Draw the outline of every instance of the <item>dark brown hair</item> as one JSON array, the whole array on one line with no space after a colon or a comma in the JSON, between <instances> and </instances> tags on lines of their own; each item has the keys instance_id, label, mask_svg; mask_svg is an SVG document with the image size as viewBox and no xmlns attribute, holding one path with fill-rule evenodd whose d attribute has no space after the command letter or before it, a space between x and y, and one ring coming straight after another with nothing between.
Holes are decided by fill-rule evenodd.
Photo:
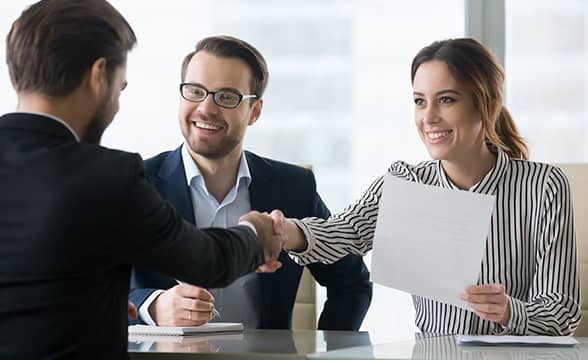
<instances>
[{"instance_id":1,"label":"dark brown hair","mask_svg":"<svg viewBox=\"0 0 588 360\"><path fill-rule=\"evenodd\" d=\"M37 92L50 96L58 97L68 95L80 84L83 77L97 59L104 57L107 61L107 68L109 79L113 76L115 68L125 62L127 53L136 44L136 37L131 27L120 13L105 0L42 0L25 9L20 16L13 24L6 40L6 58L12 83L17 92L26 91Z\"/></svg>"},{"instance_id":2,"label":"dark brown hair","mask_svg":"<svg viewBox=\"0 0 588 360\"><path fill-rule=\"evenodd\" d=\"M252 74L252 78L250 82L250 89L251 93L257 95L258 99L262 97L267 85L269 75L267 65L265 60L259 51L252 45L242 40L229 36L212 36L200 40L196 45L195 50L186 55L182 63L181 76L181 81L184 81L188 65L194 55L201 50L215 56L227 58L237 58L245 62L249 67Z\"/></svg>"},{"instance_id":3,"label":"dark brown hair","mask_svg":"<svg viewBox=\"0 0 588 360\"><path fill-rule=\"evenodd\" d=\"M503 103L504 71L490 52L475 39L466 38L437 41L419 51L413 60L411 68L411 78L412 82L420 65L428 61L437 60L445 62L454 78L459 82L466 85L472 90L474 104L481 114L486 140L505 151L510 157L528 159L528 150L527 145L519 133L513 119Z\"/></svg>"}]
</instances>

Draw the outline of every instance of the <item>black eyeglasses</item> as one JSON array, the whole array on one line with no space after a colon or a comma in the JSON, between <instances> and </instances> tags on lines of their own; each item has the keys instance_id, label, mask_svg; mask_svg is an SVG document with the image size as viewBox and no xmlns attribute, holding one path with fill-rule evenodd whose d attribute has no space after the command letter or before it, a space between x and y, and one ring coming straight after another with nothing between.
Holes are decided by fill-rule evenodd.
<instances>
[{"instance_id":1,"label":"black eyeglasses","mask_svg":"<svg viewBox=\"0 0 588 360\"><path fill-rule=\"evenodd\" d=\"M213 100L215 104L223 108L232 109L237 107L243 99L257 98L257 95L244 95L232 90L224 89L226 90L210 91L199 84L191 83L180 83L180 91L183 98L188 101L195 102L203 102L209 94L213 95Z\"/></svg>"}]
</instances>

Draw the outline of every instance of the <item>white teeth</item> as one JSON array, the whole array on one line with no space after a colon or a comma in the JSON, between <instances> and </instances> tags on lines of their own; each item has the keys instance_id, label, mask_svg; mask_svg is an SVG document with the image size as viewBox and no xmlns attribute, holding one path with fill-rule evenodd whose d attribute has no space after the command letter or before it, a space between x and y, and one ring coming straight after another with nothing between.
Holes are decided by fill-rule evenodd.
<instances>
[{"instance_id":1,"label":"white teeth","mask_svg":"<svg viewBox=\"0 0 588 360\"><path fill-rule=\"evenodd\" d=\"M444 131L442 132L428 132L427 134L428 138L433 139L438 139L446 136L451 132L449 131Z\"/></svg>"},{"instance_id":2,"label":"white teeth","mask_svg":"<svg viewBox=\"0 0 588 360\"><path fill-rule=\"evenodd\" d=\"M220 126L212 125L214 124L200 122L196 121L196 123L195 121L196 127L209 130L220 130L221 128Z\"/></svg>"}]
</instances>

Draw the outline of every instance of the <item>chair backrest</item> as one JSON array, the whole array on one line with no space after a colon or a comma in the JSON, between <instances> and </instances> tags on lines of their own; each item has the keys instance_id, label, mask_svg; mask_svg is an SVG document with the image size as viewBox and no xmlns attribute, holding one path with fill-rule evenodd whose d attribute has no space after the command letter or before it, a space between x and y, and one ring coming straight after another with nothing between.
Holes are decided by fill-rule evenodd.
<instances>
[{"instance_id":1,"label":"chair backrest","mask_svg":"<svg viewBox=\"0 0 588 360\"><path fill-rule=\"evenodd\" d=\"M294 330L317 329L316 299L316 283L314 279L307 268L304 268L300 281L293 311L292 327Z\"/></svg>"},{"instance_id":2,"label":"chair backrest","mask_svg":"<svg viewBox=\"0 0 588 360\"><path fill-rule=\"evenodd\" d=\"M582 300L581 309L582 307L582 320L575 334L577 336L588 337L588 163L580 164L556 164L561 168L568 178L571 186L575 217L576 235L578 246L578 252Z\"/></svg>"},{"instance_id":3,"label":"chair backrest","mask_svg":"<svg viewBox=\"0 0 588 360\"><path fill-rule=\"evenodd\" d=\"M304 268L300 281L293 311L292 327L294 330L317 329L316 295L316 283L313 277L307 268ZM298 164L298 165L306 168L312 170L312 165L308 164Z\"/></svg>"}]
</instances>

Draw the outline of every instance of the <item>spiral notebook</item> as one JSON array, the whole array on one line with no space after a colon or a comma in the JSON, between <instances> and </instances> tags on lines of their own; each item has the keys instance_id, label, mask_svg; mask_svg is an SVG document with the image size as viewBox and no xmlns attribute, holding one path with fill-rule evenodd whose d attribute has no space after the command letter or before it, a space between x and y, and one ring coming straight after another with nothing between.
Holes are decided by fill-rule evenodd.
<instances>
[{"instance_id":1,"label":"spiral notebook","mask_svg":"<svg viewBox=\"0 0 588 360\"><path fill-rule=\"evenodd\" d=\"M242 323L237 323L220 322L216 323L208 323L203 325L197 326L180 327L166 326L135 325L128 326L128 331L129 335L186 335L204 333L232 332L239 331L243 331L244 327Z\"/></svg>"}]
</instances>

